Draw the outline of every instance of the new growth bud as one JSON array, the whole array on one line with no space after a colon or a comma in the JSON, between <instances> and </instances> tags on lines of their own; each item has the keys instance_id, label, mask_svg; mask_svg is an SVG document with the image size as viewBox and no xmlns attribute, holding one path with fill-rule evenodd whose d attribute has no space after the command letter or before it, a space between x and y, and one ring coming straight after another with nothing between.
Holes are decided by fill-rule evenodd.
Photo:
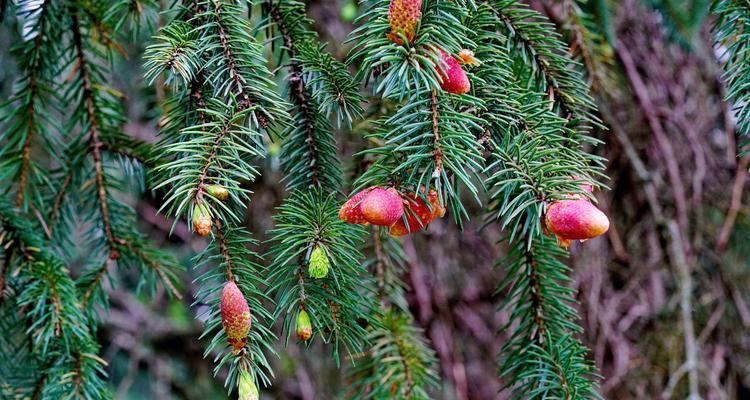
<instances>
[{"instance_id":1,"label":"new growth bud","mask_svg":"<svg viewBox=\"0 0 750 400\"><path fill-rule=\"evenodd\" d=\"M301 340L306 341L310 339L312 335L312 326L310 318L305 309L301 309L297 317L296 326L296 331L297 337Z\"/></svg>"},{"instance_id":2,"label":"new growth bud","mask_svg":"<svg viewBox=\"0 0 750 400\"><path fill-rule=\"evenodd\" d=\"M249 372L245 370L241 370L239 380L238 395L239 393L239 400L259 400L259 393L256 385L252 376Z\"/></svg>"},{"instance_id":3,"label":"new growth bud","mask_svg":"<svg viewBox=\"0 0 750 400\"><path fill-rule=\"evenodd\" d=\"M193 208L192 219L192 226L195 233L201 236L207 236L210 234L212 226L212 220L210 212L206 204L202 202L196 202Z\"/></svg>"},{"instance_id":4,"label":"new growth bud","mask_svg":"<svg viewBox=\"0 0 750 400\"><path fill-rule=\"evenodd\" d=\"M462 49L458 54L458 62L463 65L468 65L477 66L482 63L474 56L474 51L467 49Z\"/></svg>"},{"instance_id":5,"label":"new growth bud","mask_svg":"<svg viewBox=\"0 0 750 400\"><path fill-rule=\"evenodd\" d=\"M312 278L319 279L326 277L329 271L330 263L325 251L322 247L316 246L312 252L310 256L308 271L309 274Z\"/></svg>"},{"instance_id":6,"label":"new growth bud","mask_svg":"<svg viewBox=\"0 0 750 400\"><path fill-rule=\"evenodd\" d=\"M216 184L206 185L205 188L207 193L212 196L222 201L227 200L229 196L229 192L224 186Z\"/></svg>"}]
</instances>

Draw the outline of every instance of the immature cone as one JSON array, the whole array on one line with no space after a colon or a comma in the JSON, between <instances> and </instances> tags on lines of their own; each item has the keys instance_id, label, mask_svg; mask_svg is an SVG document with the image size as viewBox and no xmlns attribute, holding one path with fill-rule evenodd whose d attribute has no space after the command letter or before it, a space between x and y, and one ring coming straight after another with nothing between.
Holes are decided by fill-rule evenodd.
<instances>
[{"instance_id":1,"label":"immature cone","mask_svg":"<svg viewBox=\"0 0 750 400\"><path fill-rule=\"evenodd\" d=\"M199 202L194 205L192 217L192 222L193 230L199 235L204 237L209 235L211 231L212 225L212 220L209 209L205 203Z\"/></svg>"},{"instance_id":2,"label":"immature cone","mask_svg":"<svg viewBox=\"0 0 750 400\"><path fill-rule=\"evenodd\" d=\"M462 67L454 57L447 53L441 50L439 50L441 58L444 64L437 67L438 74L441 79L441 88L449 93L458 94L464 94L469 92L470 88L470 82Z\"/></svg>"},{"instance_id":3,"label":"immature cone","mask_svg":"<svg viewBox=\"0 0 750 400\"><path fill-rule=\"evenodd\" d=\"M221 315L222 325L228 339L229 344L233 346L237 352L244 347L251 325L251 317L248 304L242 293L234 282L231 281L226 283L223 289L221 301Z\"/></svg>"},{"instance_id":4,"label":"immature cone","mask_svg":"<svg viewBox=\"0 0 750 400\"><path fill-rule=\"evenodd\" d=\"M215 184L205 186L207 193L216 198L223 201L229 197L229 192L224 186Z\"/></svg>"},{"instance_id":5,"label":"immature cone","mask_svg":"<svg viewBox=\"0 0 750 400\"><path fill-rule=\"evenodd\" d=\"M299 313L297 318L296 325L296 331L297 337L301 340L306 341L310 339L312 335L312 326L310 318L307 312L303 308Z\"/></svg>"},{"instance_id":6,"label":"immature cone","mask_svg":"<svg viewBox=\"0 0 750 400\"><path fill-rule=\"evenodd\" d=\"M421 230L436 218L445 216L445 207L439 201L438 193L434 190L430 190L426 196L430 206L415 194L408 195L407 209L404 213L408 223L408 230L402 218L390 227L389 233L393 236L403 236Z\"/></svg>"},{"instance_id":7,"label":"immature cone","mask_svg":"<svg viewBox=\"0 0 750 400\"><path fill-rule=\"evenodd\" d=\"M239 393L239 400L259 400L259 393L252 376L249 372L245 370L241 370L239 380L238 395Z\"/></svg>"},{"instance_id":8,"label":"immature cone","mask_svg":"<svg viewBox=\"0 0 750 400\"><path fill-rule=\"evenodd\" d=\"M392 225L400 219L404 212L402 199L395 188L384 189L376 187L367 194L361 203L360 208L365 219L373 225L386 226Z\"/></svg>"},{"instance_id":9,"label":"immature cone","mask_svg":"<svg viewBox=\"0 0 750 400\"><path fill-rule=\"evenodd\" d=\"M309 274L312 278L319 279L323 278L327 276L330 265L329 260L324 250L318 245L311 253L309 262L308 271Z\"/></svg>"},{"instance_id":10,"label":"immature cone","mask_svg":"<svg viewBox=\"0 0 750 400\"><path fill-rule=\"evenodd\" d=\"M370 187L354 195L340 208L338 216L341 221L353 224L369 224L362 213L361 204L368 193L376 187Z\"/></svg>"},{"instance_id":11,"label":"immature cone","mask_svg":"<svg viewBox=\"0 0 750 400\"><path fill-rule=\"evenodd\" d=\"M413 41L416 30L416 26L421 16L422 0L391 0L389 7L388 20L392 31L386 35L389 40L400 45L404 43L399 34L403 34L409 43Z\"/></svg>"},{"instance_id":12,"label":"immature cone","mask_svg":"<svg viewBox=\"0 0 750 400\"><path fill-rule=\"evenodd\" d=\"M609 221L605 214L588 201L579 199L555 201L547 207L545 218L546 229L555 235L564 247L568 247L570 240L585 240L593 238L606 232L609 227Z\"/></svg>"}]
</instances>

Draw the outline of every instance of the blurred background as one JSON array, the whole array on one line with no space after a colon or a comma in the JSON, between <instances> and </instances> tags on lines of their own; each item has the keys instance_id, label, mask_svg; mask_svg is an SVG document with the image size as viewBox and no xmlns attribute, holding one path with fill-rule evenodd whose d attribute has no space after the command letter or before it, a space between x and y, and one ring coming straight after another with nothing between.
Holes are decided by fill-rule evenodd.
<instances>
[{"instance_id":1,"label":"blurred background","mask_svg":"<svg viewBox=\"0 0 750 400\"><path fill-rule=\"evenodd\" d=\"M747 191L748 156L737 158L736 122L720 79L722 50L711 43L709 0L587 0L528 1L531 6L548 17L584 67L606 129L594 132L605 144L590 150L608 159L609 190L595 194L613 224L606 236L571 247L572 286L577 289L584 341L602 376L600 392L606 399L668 399L689 398L685 360L695 361L699 393L706 399L750 399L750 204ZM442 389L432 394L435 399L508 399L497 374L499 350L508 334L499 330L509 316L497 311L504 295L495 291L504 273L503 265L494 265L504 252L495 242L502 236L496 225L483 226L482 210L475 206L473 220L461 231L447 219L437 221L424 233L403 239L408 270L402 278L411 288L408 295L410 309L438 355ZM194 299L170 300L163 292L154 298L134 296L126 284L111 291L112 307L99 331L113 391L118 399L219 399L228 397L220 379L213 378L213 361L202 356L207 341L200 341L202 305L190 306ZM292 342L286 349L279 343L275 385L261 393L265 399L339 399L346 390L346 370L338 370L319 342L307 349ZM129 121L126 133L154 142L160 111L153 106L166 95L143 82L142 53L150 38L146 29L124 49L129 58L116 60L116 85L124 94ZM152 195L130 199L141 216L141 227L159 246L171 248L188 269L182 281L186 293L195 293L190 258L207 244L180 221L170 237L171 222L155 212L162 200ZM286 194L272 144L260 179L253 185L253 201L247 212L247 226L262 243L272 224L271 216ZM349 49L343 44L359 11L357 4L342 0L308 0L308 10L329 50L343 61ZM7 47L17 39L6 23L0 32L0 99L9 97L16 69ZM366 120L338 134L343 159L368 146L362 135L371 122ZM347 181L357 172L357 163L348 162ZM373 102L368 108L374 116L382 105ZM136 282L120 269L121 282ZM152 15L151 23L161 25L160 16ZM591 19L580 18L579 6Z\"/></svg>"}]
</instances>

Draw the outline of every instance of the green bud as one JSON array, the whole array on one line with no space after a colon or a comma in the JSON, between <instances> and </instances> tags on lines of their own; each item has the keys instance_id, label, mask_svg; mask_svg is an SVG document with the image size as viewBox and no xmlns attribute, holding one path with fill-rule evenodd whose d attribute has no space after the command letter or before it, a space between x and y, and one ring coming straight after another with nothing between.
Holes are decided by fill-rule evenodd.
<instances>
[{"instance_id":1,"label":"green bud","mask_svg":"<svg viewBox=\"0 0 750 400\"><path fill-rule=\"evenodd\" d=\"M299 313L297 319L296 329L296 333L299 339L305 341L310 339L312 335L312 327L310 318L307 312L303 308Z\"/></svg>"},{"instance_id":2,"label":"green bud","mask_svg":"<svg viewBox=\"0 0 750 400\"><path fill-rule=\"evenodd\" d=\"M340 14L342 21L347 22L352 22L356 18L358 11L357 6L354 1L347 1L341 8Z\"/></svg>"},{"instance_id":3,"label":"green bud","mask_svg":"<svg viewBox=\"0 0 750 400\"><path fill-rule=\"evenodd\" d=\"M192 226L194 231L199 235L204 237L209 235L211 231L212 225L212 221L209 209L205 203L199 202L194 205L192 216Z\"/></svg>"},{"instance_id":4,"label":"green bud","mask_svg":"<svg viewBox=\"0 0 750 400\"><path fill-rule=\"evenodd\" d=\"M330 265L329 260L325 252L322 247L318 246L312 251L309 261L308 272L311 277L317 279L323 278L327 276Z\"/></svg>"},{"instance_id":5,"label":"green bud","mask_svg":"<svg viewBox=\"0 0 750 400\"><path fill-rule=\"evenodd\" d=\"M238 391L239 393L239 400L259 400L259 393L252 376L248 371L241 370L240 374Z\"/></svg>"},{"instance_id":6,"label":"green bud","mask_svg":"<svg viewBox=\"0 0 750 400\"><path fill-rule=\"evenodd\" d=\"M210 195L222 201L226 200L229 196L229 192L224 186L215 184L205 186L206 192Z\"/></svg>"}]
</instances>

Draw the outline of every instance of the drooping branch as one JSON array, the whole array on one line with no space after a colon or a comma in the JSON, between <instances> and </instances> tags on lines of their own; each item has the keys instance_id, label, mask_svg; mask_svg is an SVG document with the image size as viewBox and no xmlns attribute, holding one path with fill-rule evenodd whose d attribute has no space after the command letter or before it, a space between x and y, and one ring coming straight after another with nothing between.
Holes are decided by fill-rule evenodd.
<instances>
[{"instance_id":1,"label":"drooping branch","mask_svg":"<svg viewBox=\"0 0 750 400\"><path fill-rule=\"evenodd\" d=\"M71 7L70 12L72 23L72 32L77 61L77 69L82 82L82 94L88 126L90 151L94 160L96 190L105 236L110 252L109 256L112 260L119 258L119 253L116 247L116 239L113 232L110 216L107 188L102 155L103 142L101 140L101 134L99 126L99 115L95 101L93 85L88 68L88 62L85 54L80 23L76 9Z\"/></svg>"},{"instance_id":2,"label":"drooping branch","mask_svg":"<svg viewBox=\"0 0 750 400\"><path fill-rule=\"evenodd\" d=\"M431 177L438 179L441 175L443 167L442 162L443 153L440 147L440 137L439 118L438 105L437 92L434 88L431 92L430 106L431 110L431 121L432 131L434 139L433 143L434 147L433 153L435 160L435 167Z\"/></svg>"}]
</instances>

